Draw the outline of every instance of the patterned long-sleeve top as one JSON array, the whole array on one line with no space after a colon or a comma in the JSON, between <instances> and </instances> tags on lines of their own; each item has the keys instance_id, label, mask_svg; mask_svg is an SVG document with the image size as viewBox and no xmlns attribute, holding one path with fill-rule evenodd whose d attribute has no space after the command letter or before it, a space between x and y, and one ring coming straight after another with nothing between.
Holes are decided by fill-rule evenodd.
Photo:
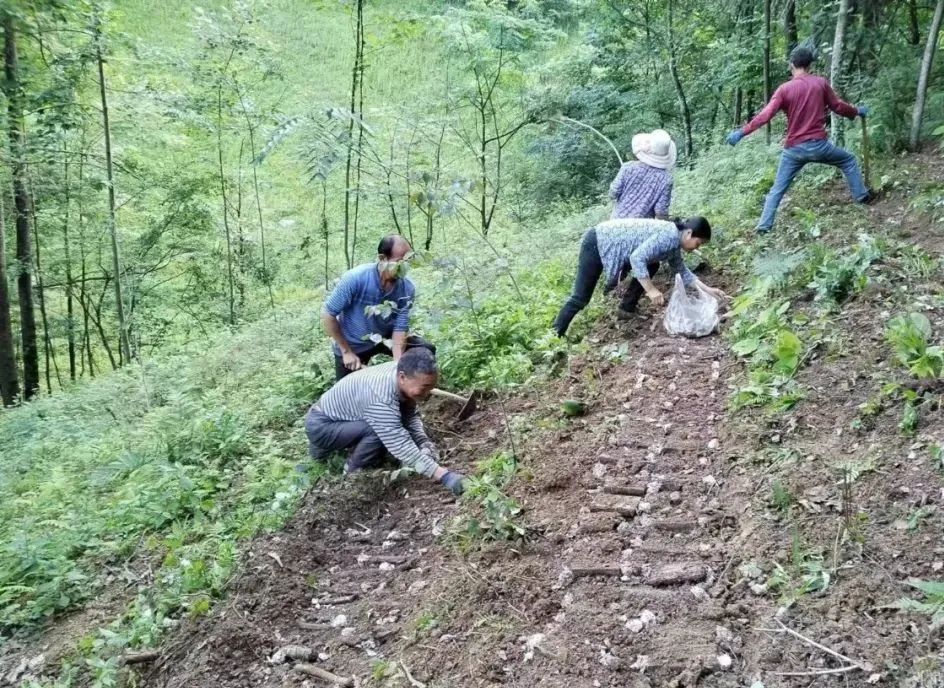
<instances>
[{"instance_id":1,"label":"patterned long-sleeve top","mask_svg":"<svg viewBox=\"0 0 944 688\"><path fill-rule=\"evenodd\" d=\"M607 284L615 285L627 262L631 267L633 276L638 279L649 278L647 264L666 261L681 276L686 287L697 279L685 264L681 252L681 234L673 222L649 219L606 220L595 227L598 248Z\"/></svg>"},{"instance_id":2,"label":"patterned long-sleeve top","mask_svg":"<svg viewBox=\"0 0 944 688\"><path fill-rule=\"evenodd\" d=\"M667 216L671 200L673 185L672 175L669 171L651 166L641 162L636 161L623 164L610 187L609 194L615 201L611 219L634 218L652 218L656 216Z\"/></svg>"},{"instance_id":3,"label":"patterned long-sleeve top","mask_svg":"<svg viewBox=\"0 0 944 688\"><path fill-rule=\"evenodd\" d=\"M319 399L316 406L328 418L338 421L365 421L376 434L390 453L402 464L429 478L439 466L430 453L421 452L421 447L432 443L426 433L414 402L401 398L397 381L397 363L391 362L367 367L344 377Z\"/></svg>"}]
</instances>

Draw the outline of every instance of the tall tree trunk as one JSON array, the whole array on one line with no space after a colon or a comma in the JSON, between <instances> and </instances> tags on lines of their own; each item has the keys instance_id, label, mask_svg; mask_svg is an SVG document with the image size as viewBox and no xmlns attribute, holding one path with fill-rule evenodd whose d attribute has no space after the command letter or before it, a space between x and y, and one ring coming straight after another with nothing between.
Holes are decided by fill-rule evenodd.
<instances>
[{"instance_id":1,"label":"tall tree trunk","mask_svg":"<svg viewBox=\"0 0 944 688\"><path fill-rule=\"evenodd\" d=\"M352 168L354 164L354 132L359 89L363 89L360 80L362 74L363 46L363 0L356 0L355 11L355 55L352 70L352 76L350 96L350 112L351 116L348 127L345 181L344 232L344 252L348 268L354 267L354 244L356 240L356 210L353 227L351 222L352 188Z\"/></svg>"},{"instance_id":2,"label":"tall tree trunk","mask_svg":"<svg viewBox=\"0 0 944 688\"><path fill-rule=\"evenodd\" d=\"M45 299L46 295L44 285L41 257L41 244L38 226L38 215L34 205L30 208L33 219L33 233L35 252L37 287L37 299L40 312L43 331L43 341L46 385L47 393L51 394L53 390L51 375L51 369L55 367L58 384L62 385L51 337L49 330L49 325ZM30 184L30 197L33 202L35 198Z\"/></svg>"},{"instance_id":3,"label":"tall tree trunk","mask_svg":"<svg viewBox=\"0 0 944 688\"><path fill-rule=\"evenodd\" d=\"M735 87L733 112L734 113L733 126L739 128L742 124L743 96L743 89L739 86Z\"/></svg>"},{"instance_id":4,"label":"tall tree trunk","mask_svg":"<svg viewBox=\"0 0 944 688\"><path fill-rule=\"evenodd\" d=\"M842 76L842 68L844 44L849 12L849 0L839 0L839 9L837 14L831 59L830 72L830 83L835 90L841 91L839 82ZM831 133L834 140L840 141L842 132L842 122L840 117L834 113L831 113Z\"/></svg>"},{"instance_id":5,"label":"tall tree trunk","mask_svg":"<svg viewBox=\"0 0 944 688\"><path fill-rule=\"evenodd\" d=\"M128 326L125 316L121 280L120 256L117 233L115 184L114 179L111 140L111 134L104 68L104 61L101 44L102 38L101 27L96 22L96 58L99 82L106 164L106 176L108 196L108 225L111 246L114 294L119 330L120 360L125 363L130 362L132 358Z\"/></svg>"},{"instance_id":6,"label":"tall tree trunk","mask_svg":"<svg viewBox=\"0 0 944 688\"><path fill-rule=\"evenodd\" d=\"M31 399L39 389L39 368L32 286L32 255L30 231L30 202L26 182L25 153L25 138L22 99L19 82L15 21L12 14L4 13L6 91L8 106L8 131L10 143L14 199L16 214L16 258L18 262L18 273L17 280L20 314L21 336L21 347L23 359L23 394L25 399Z\"/></svg>"},{"instance_id":7,"label":"tall tree trunk","mask_svg":"<svg viewBox=\"0 0 944 688\"><path fill-rule=\"evenodd\" d=\"M246 256L246 242L243 230L242 206L243 202L243 163L245 143L245 137L240 142L237 161L236 199L234 209L234 213L236 236L236 285L239 296L239 308L241 312L245 310L246 286L244 278L247 261Z\"/></svg>"},{"instance_id":8,"label":"tall tree trunk","mask_svg":"<svg viewBox=\"0 0 944 688\"><path fill-rule=\"evenodd\" d=\"M330 252L329 233L329 224L327 212L327 187L326 178L322 178L322 197L321 220L321 230L324 243L324 271L325 289L328 290L329 286L329 256Z\"/></svg>"},{"instance_id":9,"label":"tall tree trunk","mask_svg":"<svg viewBox=\"0 0 944 688\"><path fill-rule=\"evenodd\" d=\"M920 29L918 15L917 0L908 0L908 36L907 40L910 45L916 46L920 44Z\"/></svg>"},{"instance_id":10,"label":"tall tree trunk","mask_svg":"<svg viewBox=\"0 0 944 688\"><path fill-rule=\"evenodd\" d=\"M359 30L358 43L360 72L357 116L359 121L357 132L355 179L355 187L353 227L351 247L352 255L356 255L356 251L361 193L361 184L363 153L363 143L364 129L363 125L364 111L364 85L365 63L364 53L366 40L364 30L362 2L358 0L359 10L358 24Z\"/></svg>"},{"instance_id":11,"label":"tall tree trunk","mask_svg":"<svg viewBox=\"0 0 944 688\"><path fill-rule=\"evenodd\" d=\"M6 271L6 251L5 236L6 232L5 215L3 200L4 193L0 190L0 396L3 406L10 406L16 403L20 393L18 373L17 369L13 334L8 283Z\"/></svg>"},{"instance_id":12,"label":"tall tree trunk","mask_svg":"<svg viewBox=\"0 0 944 688\"><path fill-rule=\"evenodd\" d=\"M86 290L87 268L85 240L85 220L83 196L80 192L76 198L77 208L77 219L79 235L80 277L78 301L83 313L83 332L82 337L84 354L82 368L86 367L84 362L87 358L89 377L95 378L94 359L91 343L90 326L90 320L88 312L84 306L87 295ZM86 151L85 140L85 129L83 125L80 143L80 149L78 175L78 188L83 189Z\"/></svg>"},{"instance_id":13,"label":"tall tree trunk","mask_svg":"<svg viewBox=\"0 0 944 688\"><path fill-rule=\"evenodd\" d=\"M771 0L764 0L764 55L763 74L765 103L770 100L771 92ZM768 146L771 142L771 126L769 121L765 127L765 139Z\"/></svg>"},{"instance_id":14,"label":"tall tree trunk","mask_svg":"<svg viewBox=\"0 0 944 688\"><path fill-rule=\"evenodd\" d=\"M796 9L796 4L797 0L787 0L784 17L784 33L786 41L786 53L788 58L793 49L796 47L799 41L798 36L798 29Z\"/></svg>"},{"instance_id":15,"label":"tall tree trunk","mask_svg":"<svg viewBox=\"0 0 944 688\"><path fill-rule=\"evenodd\" d=\"M70 190L68 151L64 141L63 148L64 174L63 195L64 210L63 219L63 243L65 266L67 321L67 337L70 381L75 381L77 369L76 362L75 322L74 305L74 286L71 259L71 251L69 231L70 207L71 203Z\"/></svg>"},{"instance_id":16,"label":"tall tree trunk","mask_svg":"<svg viewBox=\"0 0 944 688\"><path fill-rule=\"evenodd\" d=\"M404 157L405 161L406 210L406 221L409 240L412 247L414 241L412 225L412 208L413 202L411 174L411 164L412 152L416 136L416 126L414 126L411 133L411 137Z\"/></svg>"},{"instance_id":17,"label":"tall tree trunk","mask_svg":"<svg viewBox=\"0 0 944 688\"><path fill-rule=\"evenodd\" d=\"M669 65L671 74L675 87L685 128L686 140L686 155L689 167L693 166L694 150L692 127L692 116L685 92L677 68L677 51L674 39L674 0L668 0L668 37L670 56Z\"/></svg>"},{"instance_id":18,"label":"tall tree trunk","mask_svg":"<svg viewBox=\"0 0 944 688\"><path fill-rule=\"evenodd\" d=\"M920 70L915 104L913 110L912 123L909 141L909 145L912 150L916 149L918 146L926 99L929 78L931 71L944 11L944 0L938 0L926 43Z\"/></svg>"},{"instance_id":19,"label":"tall tree trunk","mask_svg":"<svg viewBox=\"0 0 944 688\"><path fill-rule=\"evenodd\" d=\"M354 49L354 65L351 69L351 119L347 127L347 158L344 169L344 255L348 268L354 267L354 253L351 243L351 169L354 163L354 128L358 89L362 88L360 83L362 54L360 49L363 44L362 33L364 26L364 0L356 0L355 8ZM356 226L353 230L356 236Z\"/></svg>"},{"instance_id":20,"label":"tall tree trunk","mask_svg":"<svg viewBox=\"0 0 944 688\"><path fill-rule=\"evenodd\" d=\"M270 307L274 309L274 296L272 286L272 280L268 270L267 257L267 250L263 217L263 213L261 205L261 194L259 188L257 165L253 161L252 168L254 197L258 220L261 256L262 275L269 295ZM254 136L255 126L241 94L240 98L247 124L252 161L256 160L257 155Z\"/></svg>"},{"instance_id":21,"label":"tall tree trunk","mask_svg":"<svg viewBox=\"0 0 944 688\"><path fill-rule=\"evenodd\" d=\"M234 327L236 323L235 302L235 283L232 253L232 238L230 225L223 152L222 130L223 126L222 87L222 81L217 86L217 139L218 169L222 202L222 215L226 244L226 259L227 267L229 324Z\"/></svg>"}]
</instances>

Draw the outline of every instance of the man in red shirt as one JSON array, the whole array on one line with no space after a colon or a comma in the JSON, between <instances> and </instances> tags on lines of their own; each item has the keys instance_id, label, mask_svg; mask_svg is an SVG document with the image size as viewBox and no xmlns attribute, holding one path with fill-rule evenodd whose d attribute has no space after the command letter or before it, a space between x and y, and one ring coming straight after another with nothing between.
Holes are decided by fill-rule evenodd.
<instances>
[{"instance_id":1,"label":"man in red shirt","mask_svg":"<svg viewBox=\"0 0 944 688\"><path fill-rule=\"evenodd\" d=\"M812 162L829 164L840 168L844 174L853 197L857 202L869 203L876 197L864 184L858 163L851 153L830 143L825 128L827 109L847 118L866 117L869 108L849 104L838 97L826 79L808 72L814 58L810 49L798 47L790 55L791 80L783 84L776 90L768 104L747 125L729 134L725 141L734 146L745 136L764 126L782 109L787 116L787 134L774 184L767 195L762 215L757 227L759 233L769 232L773 225L778 206L796 176L805 165Z\"/></svg>"}]
</instances>

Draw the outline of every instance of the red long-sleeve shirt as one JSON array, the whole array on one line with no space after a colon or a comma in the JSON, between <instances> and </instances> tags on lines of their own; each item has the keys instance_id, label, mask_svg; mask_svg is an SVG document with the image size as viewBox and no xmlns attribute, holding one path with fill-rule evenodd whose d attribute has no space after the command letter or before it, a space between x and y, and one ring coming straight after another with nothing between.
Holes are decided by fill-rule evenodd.
<instances>
[{"instance_id":1,"label":"red long-sleeve shirt","mask_svg":"<svg viewBox=\"0 0 944 688\"><path fill-rule=\"evenodd\" d=\"M787 119L787 133L784 146L788 148L810 140L823 140L828 138L825 126L828 109L850 119L857 116L857 108L839 98L826 79L817 75L802 73L778 87L768 103L742 130L746 136L769 122L781 109L785 112Z\"/></svg>"}]
</instances>

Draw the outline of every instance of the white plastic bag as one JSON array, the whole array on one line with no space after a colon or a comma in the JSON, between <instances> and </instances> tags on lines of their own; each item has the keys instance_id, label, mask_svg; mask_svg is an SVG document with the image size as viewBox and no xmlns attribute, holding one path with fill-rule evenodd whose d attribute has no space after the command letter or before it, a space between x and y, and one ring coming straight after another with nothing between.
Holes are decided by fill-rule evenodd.
<instances>
[{"instance_id":1,"label":"white plastic bag","mask_svg":"<svg viewBox=\"0 0 944 688\"><path fill-rule=\"evenodd\" d=\"M674 335L683 335L689 337L702 337L710 334L717 329L720 321L718 314L718 301L708 294L696 288L693 294L688 293L683 283L681 275L677 274L671 296L664 317L664 326L667 332Z\"/></svg>"}]
</instances>

